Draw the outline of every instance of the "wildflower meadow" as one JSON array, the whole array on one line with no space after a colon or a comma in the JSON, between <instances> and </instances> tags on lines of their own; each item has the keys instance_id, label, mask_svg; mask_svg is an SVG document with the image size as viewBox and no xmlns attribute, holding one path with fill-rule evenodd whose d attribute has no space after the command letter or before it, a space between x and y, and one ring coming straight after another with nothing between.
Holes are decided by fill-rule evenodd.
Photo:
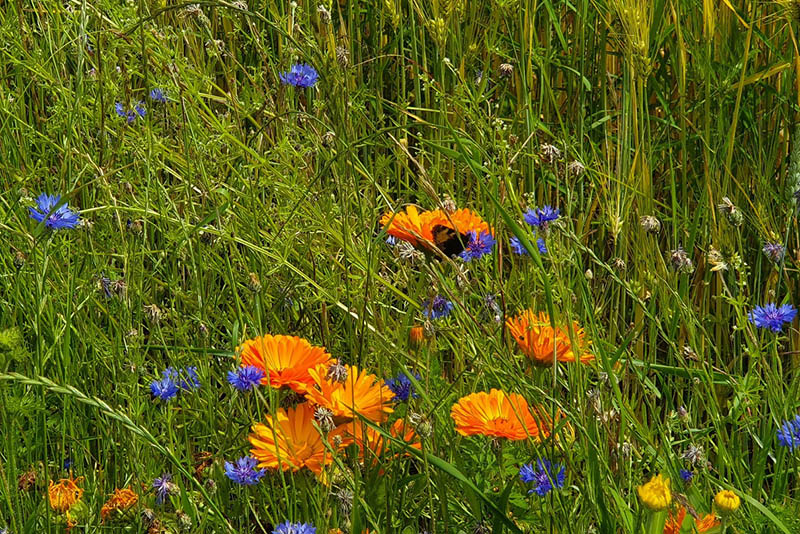
<instances>
[{"instance_id":1,"label":"wildflower meadow","mask_svg":"<svg viewBox=\"0 0 800 534\"><path fill-rule=\"evenodd\" d=\"M457 534L800 534L800 228L800 0L365 0L58 1L4 0L0 10L0 534L76 533Z\"/></svg>"}]
</instances>

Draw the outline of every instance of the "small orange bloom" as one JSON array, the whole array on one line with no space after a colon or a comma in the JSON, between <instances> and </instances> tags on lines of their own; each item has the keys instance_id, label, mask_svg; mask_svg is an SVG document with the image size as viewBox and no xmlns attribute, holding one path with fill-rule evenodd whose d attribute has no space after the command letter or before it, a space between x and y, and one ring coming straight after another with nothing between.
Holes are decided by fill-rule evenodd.
<instances>
[{"instance_id":1,"label":"small orange bloom","mask_svg":"<svg viewBox=\"0 0 800 534\"><path fill-rule=\"evenodd\" d=\"M333 413L333 422L338 425L350 421L359 415L377 423L385 421L389 413L393 413L392 402L394 395L385 385L383 380L363 370L359 372L357 366L347 366L347 376L342 383L327 377L327 370L325 366L319 366L309 371L314 385L308 388L306 396L313 404L330 409Z\"/></svg>"},{"instance_id":2,"label":"small orange bloom","mask_svg":"<svg viewBox=\"0 0 800 534\"><path fill-rule=\"evenodd\" d=\"M512 440L522 440L530 437L540 441L542 434L546 436L550 433L551 424L545 420L535 418L527 402L521 395L513 393L509 394L493 388L490 392L473 393L462 398L451 407L451 416L455 423L457 432L463 436L476 435L502 437ZM541 411L535 408L534 412L538 415Z\"/></svg>"},{"instance_id":3,"label":"small orange bloom","mask_svg":"<svg viewBox=\"0 0 800 534\"><path fill-rule=\"evenodd\" d=\"M116 489L109 500L105 503L101 509L101 517L103 522L114 519L125 514L130 509L138 502L138 495L128 488Z\"/></svg>"},{"instance_id":4,"label":"small orange bloom","mask_svg":"<svg viewBox=\"0 0 800 534\"><path fill-rule=\"evenodd\" d=\"M84 477L79 477L75 479L71 478L65 479L60 479L58 483L50 481L48 490L49 504L53 510L59 513L67 513L71 507L81 500L84 490L76 485L82 481Z\"/></svg>"},{"instance_id":5,"label":"small orange bloom","mask_svg":"<svg viewBox=\"0 0 800 534\"><path fill-rule=\"evenodd\" d=\"M278 410L275 417L267 416L265 423L257 423L252 426L253 433L248 437L252 446L251 453L259 462L258 467L296 471L306 468L319 476L325 466L332 462L332 456L324 442L325 438L314 426L314 407L308 403L302 403L293 408ZM326 435L330 446L335 451L342 442L333 438L343 433L345 429L336 429Z\"/></svg>"},{"instance_id":6,"label":"small orange bloom","mask_svg":"<svg viewBox=\"0 0 800 534\"><path fill-rule=\"evenodd\" d=\"M686 510L682 505L678 511L677 517L673 515L673 511L670 509L668 518L664 526L663 534L679 534L681 530L682 525L686 515Z\"/></svg>"},{"instance_id":7,"label":"small orange bloom","mask_svg":"<svg viewBox=\"0 0 800 534\"><path fill-rule=\"evenodd\" d=\"M424 327L418 325L412 327L409 332L409 343L412 347L416 347L420 346L423 342L425 337Z\"/></svg>"},{"instance_id":8,"label":"small orange bloom","mask_svg":"<svg viewBox=\"0 0 800 534\"><path fill-rule=\"evenodd\" d=\"M492 228L476 213L468 209L461 209L451 213L439 209L421 212L414 206L408 206L404 212L392 213L387 213L382 216L380 224L385 227L388 234L399 239L407 242L419 249L426 249L431 250L435 247L434 240L434 228L439 226L453 230L465 237L470 231L474 231L478 234L485 232L494 233Z\"/></svg>"},{"instance_id":9,"label":"small orange bloom","mask_svg":"<svg viewBox=\"0 0 800 534\"><path fill-rule=\"evenodd\" d=\"M522 351L537 366L552 366L554 358L561 362L573 362L577 360L586 363L594 359L594 355L588 352L589 343L585 338L584 330L576 323L572 322L572 334L575 341L574 346L570 337L570 329L564 326L552 327L548 313L537 314L531 310L525 310L515 317L506 319L506 326Z\"/></svg>"},{"instance_id":10,"label":"small orange bloom","mask_svg":"<svg viewBox=\"0 0 800 534\"><path fill-rule=\"evenodd\" d=\"M254 366L264 371L266 375L262 380L262 384L278 389L283 387L287 387L302 394L312 382L309 370L318 365L328 363L332 358L323 347L312 346L307 340L295 336L277 335L265 335L244 342L238 349L241 353L243 366Z\"/></svg>"},{"instance_id":11,"label":"small orange bloom","mask_svg":"<svg viewBox=\"0 0 800 534\"><path fill-rule=\"evenodd\" d=\"M676 517L670 509L667 522L665 524L663 534L680 534L686 514L685 508L681 506ZM692 533L703 534L720 525L720 523L713 514L708 514L696 519L694 527L691 531Z\"/></svg>"}]
</instances>

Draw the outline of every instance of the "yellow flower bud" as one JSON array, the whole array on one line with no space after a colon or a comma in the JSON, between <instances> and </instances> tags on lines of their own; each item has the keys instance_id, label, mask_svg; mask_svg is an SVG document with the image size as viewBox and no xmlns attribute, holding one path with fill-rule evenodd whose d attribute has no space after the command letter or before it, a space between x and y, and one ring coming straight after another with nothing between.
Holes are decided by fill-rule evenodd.
<instances>
[{"instance_id":1,"label":"yellow flower bud","mask_svg":"<svg viewBox=\"0 0 800 534\"><path fill-rule=\"evenodd\" d=\"M717 512L721 515L729 515L736 511L740 505L740 499L732 490L721 490L715 495L714 502Z\"/></svg>"},{"instance_id":2,"label":"yellow flower bud","mask_svg":"<svg viewBox=\"0 0 800 534\"><path fill-rule=\"evenodd\" d=\"M670 483L669 479L662 478L664 476L660 474L652 477L650 481L637 488L638 493L643 505L653 511L662 511L668 508L672 500L671 492L669 487Z\"/></svg>"}]
</instances>

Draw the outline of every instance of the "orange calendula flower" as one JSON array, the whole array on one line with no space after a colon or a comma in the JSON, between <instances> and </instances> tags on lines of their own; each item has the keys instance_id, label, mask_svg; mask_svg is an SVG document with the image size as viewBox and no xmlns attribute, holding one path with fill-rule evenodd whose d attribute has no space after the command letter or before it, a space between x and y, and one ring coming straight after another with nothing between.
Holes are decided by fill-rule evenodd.
<instances>
[{"instance_id":1,"label":"orange calendula flower","mask_svg":"<svg viewBox=\"0 0 800 534\"><path fill-rule=\"evenodd\" d=\"M560 362L573 362L577 360L586 363L594 359L594 355L589 352L589 343L585 338L584 330L576 323L572 323L572 339L570 335L570 329L565 326L552 327L549 315L545 313L536 313L531 310L525 310L515 317L506 319L506 326L523 353L536 365L543 366L552 366L554 358ZM571 342L574 337L575 344Z\"/></svg>"},{"instance_id":2,"label":"orange calendula flower","mask_svg":"<svg viewBox=\"0 0 800 534\"><path fill-rule=\"evenodd\" d=\"M101 517L103 522L116 519L123 516L129 510L138 502L138 495L129 488L116 489L110 498L101 508Z\"/></svg>"},{"instance_id":3,"label":"orange calendula flower","mask_svg":"<svg viewBox=\"0 0 800 534\"><path fill-rule=\"evenodd\" d=\"M287 387L302 394L312 382L309 370L321 364L328 363L332 358L323 347L314 346L304 339L295 336L277 335L264 335L244 342L238 349L241 353L243 366L254 366L264 371L265 375L261 383L277 389Z\"/></svg>"},{"instance_id":4,"label":"orange calendula flower","mask_svg":"<svg viewBox=\"0 0 800 534\"><path fill-rule=\"evenodd\" d=\"M388 234L396 238L407 242L419 249L431 250L435 247L448 252L450 247L445 246L447 241L461 241L462 245L468 243L468 232L475 232L479 235L485 232L494 234L493 229L476 213L468 209L460 209L450 213L440 209L420 212L415 206L408 206L404 212L392 213L387 213L382 216L380 224L385 227Z\"/></svg>"},{"instance_id":5,"label":"orange calendula flower","mask_svg":"<svg viewBox=\"0 0 800 534\"><path fill-rule=\"evenodd\" d=\"M550 433L551 425L541 417L535 418L527 402L521 395L513 393L509 394L493 388L490 392L473 393L462 398L451 407L451 416L455 423L457 432L463 436L480 435L506 438L510 440L522 440L530 437L539 440ZM540 410L534 409L535 414L540 414Z\"/></svg>"},{"instance_id":6,"label":"orange calendula flower","mask_svg":"<svg viewBox=\"0 0 800 534\"><path fill-rule=\"evenodd\" d=\"M698 534L703 534L720 525L720 521L712 514L708 514L704 516L696 519L695 526Z\"/></svg>"},{"instance_id":7,"label":"orange calendula flower","mask_svg":"<svg viewBox=\"0 0 800 534\"><path fill-rule=\"evenodd\" d=\"M79 477L75 479L71 478L61 479L56 484L52 480L49 482L48 495L50 507L58 513L62 514L66 513L77 503L81 500L84 490L76 484L83 481L83 477Z\"/></svg>"},{"instance_id":8,"label":"orange calendula flower","mask_svg":"<svg viewBox=\"0 0 800 534\"><path fill-rule=\"evenodd\" d=\"M359 415L376 423L384 422L393 411L392 402L394 395L381 379L355 366L342 366L347 370L346 375L338 380L332 377L325 366L319 366L309 371L313 381L313 386L306 391L306 396L313 404L329 409L332 413L333 422L337 425L353 420Z\"/></svg>"},{"instance_id":9,"label":"orange calendula flower","mask_svg":"<svg viewBox=\"0 0 800 534\"><path fill-rule=\"evenodd\" d=\"M258 461L258 467L265 468L297 471L305 467L319 476L325 466L332 462L332 454L324 442L325 438L314 425L314 407L308 403L302 403L293 408L278 410L275 417L267 416L265 423L254 424L249 439L252 446L251 453ZM341 436L343 429L335 429L326 436L332 450L337 450L342 443Z\"/></svg>"}]
</instances>

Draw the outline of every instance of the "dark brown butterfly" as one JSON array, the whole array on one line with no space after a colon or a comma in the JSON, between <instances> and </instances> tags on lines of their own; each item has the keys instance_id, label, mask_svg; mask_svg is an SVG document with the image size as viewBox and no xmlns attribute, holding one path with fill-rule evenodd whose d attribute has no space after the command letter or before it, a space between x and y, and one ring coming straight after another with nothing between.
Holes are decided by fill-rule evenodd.
<instances>
[{"instance_id":1,"label":"dark brown butterfly","mask_svg":"<svg viewBox=\"0 0 800 534\"><path fill-rule=\"evenodd\" d=\"M435 225L432 230L433 242L436 247L447 257L460 254L465 248L468 241L468 236L460 233L453 229L442 225Z\"/></svg>"}]
</instances>

